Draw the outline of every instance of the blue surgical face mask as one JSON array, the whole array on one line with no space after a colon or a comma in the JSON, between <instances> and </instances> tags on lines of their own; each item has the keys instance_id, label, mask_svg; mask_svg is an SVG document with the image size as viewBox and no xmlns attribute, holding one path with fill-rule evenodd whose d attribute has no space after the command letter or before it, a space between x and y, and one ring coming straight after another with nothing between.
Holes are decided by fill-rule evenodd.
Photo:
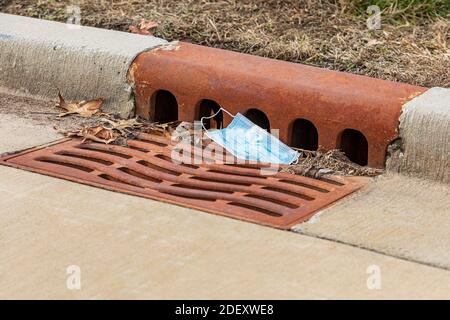
<instances>
[{"instance_id":1,"label":"blue surgical face mask","mask_svg":"<svg viewBox=\"0 0 450 320\"><path fill-rule=\"evenodd\" d=\"M222 108L220 109L229 114L233 119L228 127L220 130L206 130L203 124L203 119L213 118L217 113L210 117L204 117L200 120L207 136L212 140L224 148L233 155L239 159L259 162L279 164L290 164L298 160L300 154L283 143L278 139L263 129L252 122L242 114L238 113L234 116Z\"/></svg>"}]
</instances>

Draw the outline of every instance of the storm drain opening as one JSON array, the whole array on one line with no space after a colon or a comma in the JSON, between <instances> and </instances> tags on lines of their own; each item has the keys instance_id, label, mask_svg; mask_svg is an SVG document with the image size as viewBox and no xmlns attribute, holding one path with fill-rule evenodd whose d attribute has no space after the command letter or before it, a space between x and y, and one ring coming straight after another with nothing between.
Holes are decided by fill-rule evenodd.
<instances>
[{"instance_id":1,"label":"storm drain opening","mask_svg":"<svg viewBox=\"0 0 450 320\"><path fill-rule=\"evenodd\" d=\"M6 165L106 189L166 202L238 219L287 230L294 225L308 219L317 211L354 192L367 183L368 178L331 176L321 180L281 172L265 177L261 173L262 164L243 165L204 163L194 165L177 163L172 160L171 155L176 143L160 136L154 136L147 134L139 134L136 140L128 140L129 147L89 142L82 143L79 139L67 140L50 146L37 148L21 153L0 158L0 164Z\"/></svg>"},{"instance_id":2,"label":"storm drain opening","mask_svg":"<svg viewBox=\"0 0 450 320\"><path fill-rule=\"evenodd\" d=\"M151 102L152 106L151 107L151 112L150 117L156 122L161 123L165 123L174 121L178 120L178 105L177 101L175 97L171 92L164 90L158 90L154 95Z\"/></svg>"},{"instance_id":3,"label":"storm drain opening","mask_svg":"<svg viewBox=\"0 0 450 320\"><path fill-rule=\"evenodd\" d=\"M204 119L203 124L206 129L219 129L223 128L223 113L220 109L220 105L216 102L208 99L204 99L199 103L196 120L200 121L199 120L204 117L209 117L216 114L212 119Z\"/></svg>"},{"instance_id":4,"label":"storm drain opening","mask_svg":"<svg viewBox=\"0 0 450 320\"><path fill-rule=\"evenodd\" d=\"M368 143L366 138L360 131L352 129L345 129L340 135L338 145L339 147L345 154L350 160L362 166L366 166L368 163Z\"/></svg>"},{"instance_id":5,"label":"storm drain opening","mask_svg":"<svg viewBox=\"0 0 450 320\"><path fill-rule=\"evenodd\" d=\"M305 119L298 119L294 121L292 128L292 133L291 146L307 150L314 151L318 150L318 133L317 129L314 124L310 121Z\"/></svg>"},{"instance_id":6,"label":"storm drain opening","mask_svg":"<svg viewBox=\"0 0 450 320\"><path fill-rule=\"evenodd\" d=\"M256 108L251 108L244 114L250 121L262 128L270 132L270 123L269 119L264 112Z\"/></svg>"}]
</instances>

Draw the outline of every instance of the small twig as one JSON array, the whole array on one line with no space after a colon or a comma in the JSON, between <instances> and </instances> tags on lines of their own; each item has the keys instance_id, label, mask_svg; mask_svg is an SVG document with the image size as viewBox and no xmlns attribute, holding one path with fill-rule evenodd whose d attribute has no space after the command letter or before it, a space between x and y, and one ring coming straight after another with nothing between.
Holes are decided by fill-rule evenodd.
<instances>
[{"instance_id":1,"label":"small twig","mask_svg":"<svg viewBox=\"0 0 450 320\"><path fill-rule=\"evenodd\" d=\"M55 115L60 113L57 112L30 112L30 114L42 114Z\"/></svg>"}]
</instances>

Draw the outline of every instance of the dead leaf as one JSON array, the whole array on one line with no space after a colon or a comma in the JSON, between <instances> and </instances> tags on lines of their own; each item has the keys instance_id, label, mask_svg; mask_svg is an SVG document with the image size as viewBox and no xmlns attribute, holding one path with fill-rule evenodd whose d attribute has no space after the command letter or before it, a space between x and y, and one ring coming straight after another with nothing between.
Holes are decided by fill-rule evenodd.
<instances>
[{"instance_id":1,"label":"dead leaf","mask_svg":"<svg viewBox=\"0 0 450 320\"><path fill-rule=\"evenodd\" d=\"M151 125L144 128L143 127L143 132L156 135L163 136L170 139L172 134L177 126L179 125L180 121L174 121L170 122L161 124L157 123L151 123Z\"/></svg>"},{"instance_id":2,"label":"dead leaf","mask_svg":"<svg viewBox=\"0 0 450 320\"><path fill-rule=\"evenodd\" d=\"M71 131L61 132L68 137L84 137L83 141L88 140L107 144L112 143L122 145L126 145L126 141L129 139L133 139L140 133L151 133L163 136L170 139L172 133L180 122L180 120L162 124L155 123L144 119L135 118L129 119L121 119L116 116L105 114L103 118L97 117L84 121L84 124ZM62 98L61 105L65 104Z\"/></svg>"},{"instance_id":3,"label":"dead leaf","mask_svg":"<svg viewBox=\"0 0 450 320\"><path fill-rule=\"evenodd\" d=\"M98 118L95 123L76 129L76 131L65 132L64 134L69 137L75 137L73 136L84 137L83 142L86 140L90 140L107 144L114 142L120 138L126 139L130 137L138 130L144 125L136 119L118 119Z\"/></svg>"},{"instance_id":4,"label":"dead leaf","mask_svg":"<svg viewBox=\"0 0 450 320\"><path fill-rule=\"evenodd\" d=\"M98 127L85 128L80 131L76 133L76 135L84 138L83 141L84 142L88 139L94 141L102 143L108 144L115 141L119 136L118 134L117 134L111 129L104 128L103 126L96 126Z\"/></svg>"},{"instance_id":5,"label":"dead leaf","mask_svg":"<svg viewBox=\"0 0 450 320\"><path fill-rule=\"evenodd\" d=\"M56 106L63 109L67 111L60 114L59 113L59 117L61 117L72 114L78 114L84 117L90 117L101 112L100 109L103 103L104 99L100 98L88 101L74 102L67 103L62 96L60 92L58 92L59 102Z\"/></svg>"},{"instance_id":6,"label":"dead leaf","mask_svg":"<svg viewBox=\"0 0 450 320\"><path fill-rule=\"evenodd\" d=\"M139 28L135 26L129 26L129 30L132 34L133 33L144 35L148 35L152 36L154 34L150 30L155 28L158 27L158 23L157 23L153 21L146 21L145 19L141 19L141 21L139 27Z\"/></svg>"},{"instance_id":7,"label":"dead leaf","mask_svg":"<svg viewBox=\"0 0 450 320\"><path fill-rule=\"evenodd\" d=\"M131 119L127 119L111 120L105 118L101 120L105 122L106 123L102 126L105 128L114 129L119 131L122 135L127 133L128 129L132 129L136 127L141 127L142 123L137 120L136 118Z\"/></svg>"}]
</instances>

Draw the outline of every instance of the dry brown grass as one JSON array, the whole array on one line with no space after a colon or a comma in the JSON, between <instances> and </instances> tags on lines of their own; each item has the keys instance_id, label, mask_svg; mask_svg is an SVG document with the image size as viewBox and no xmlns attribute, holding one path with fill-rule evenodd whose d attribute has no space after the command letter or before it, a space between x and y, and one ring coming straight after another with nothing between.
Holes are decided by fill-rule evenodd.
<instances>
[{"instance_id":1,"label":"dry brown grass","mask_svg":"<svg viewBox=\"0 0 450 320\"><path fill-rule=\"evenodd\" d=\"M448 17L439 17L415 14L413 19L395 8L386 9L382 17L382 30L369 31L366 26L366 15L354 9L359 0L279 0L225 0L211 1L201 0L179 1L175 0L143 1L139 0L67 1L35 1L11 0L2 6L2 11L64 22L68 18L65 9L68 4L79 5L82 12L82 24L126 31L131 23L137 25L141 18L158 22L159 26L155 35L171 40L181 40L263 56L308 64L380 78L425 86L435 86L450 87L450 25ZM415 12L421 12L419 7Z\"/></svg>"}]
</instances>

